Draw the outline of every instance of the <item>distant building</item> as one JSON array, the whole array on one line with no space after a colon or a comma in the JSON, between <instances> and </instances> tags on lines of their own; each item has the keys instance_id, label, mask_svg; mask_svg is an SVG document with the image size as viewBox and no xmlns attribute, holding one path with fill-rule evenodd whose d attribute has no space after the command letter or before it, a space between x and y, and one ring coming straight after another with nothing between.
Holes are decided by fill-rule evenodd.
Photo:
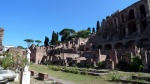
<instances>
[{"instance_id":1,"label":"distant building","mask_svg":"<svg viewBox=\"0 0 150 84\"><path fill-rule=\"evenodd\" d=\"M3 51L7 51L9 48L13 48L15 46L10 45L6 45L5 47L4 45Z\"/></svg>"}]
</instances>

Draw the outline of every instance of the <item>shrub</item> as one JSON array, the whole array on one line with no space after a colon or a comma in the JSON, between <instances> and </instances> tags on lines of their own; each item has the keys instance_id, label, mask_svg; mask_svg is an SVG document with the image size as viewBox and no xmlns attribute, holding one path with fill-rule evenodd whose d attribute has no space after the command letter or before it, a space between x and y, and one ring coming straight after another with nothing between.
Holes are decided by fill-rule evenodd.
<instances>
[{"instance_id":1,"label":"shrub","mask_svg":"<svg viewBox=\"0 0 150 84\"><path fill-rule=\"evenodd\" d=\"M140 69L140 65L141 67L142 68L141 64L142 66L142 61L139 56L134 56L131 60L131 64L130 65L131 71L139 71Z\"/></svg>"},{"instance_id":2,"label":"shrub","mask_svg":"<svg viewBox=\"0 0 150 84\"><path fill-rule=\"evenodd\" d=\"M139 67L139 72L143 71L144 67L145 66L141 65Z\"/></svg>"},{"instance_id":3,"label":"shrub","mask_svg":"<svg viewBox=\"0 0 150 84\"><path fill-rule=\"evenodd\" d=\"M117 82L120 78L119 74L118 76L117 73L114 73L110 75L110 80L113 81Z\"/></svg>"},{"instance_id":4,"label":"shrub","mask_svg":"<svg viewBox=\"0 0 150 84\"><path fill-rule=\"evenodd\" d=\"M98 63L98 67L104 69L105 67L105 63L106 62L102 61Z\"/></svg>"},{"instance_id":5,"label":"shrub","mask_svg":"<svg viewBox=\"0 0 150 84\"><path fill-rule=\"evenodd\" d=\"M61 67L59 66L55 66L49 65L49 69L56 71L60 71L61 69Z\"/></svg>"},{"instance_id":6,"label":"shrub","mask_svg":"<svg viewBox=\"0 0 150 84\"><path fill-rule=\"evenodd\" d=\"M111 77L111 81L118 81L119 79L119 77L115 75L112 75Z\"/></svg>"},{"instance_id":7,"label":"shrub","mask_svg":"<svg viewBox=\"0 0 150 84\"><path fill-rule=\"evenodd\" d=\"M84 70L80 73L83 75L88 75L88 71L86 69L82 69Z\"/></svg>"}]
</instances>

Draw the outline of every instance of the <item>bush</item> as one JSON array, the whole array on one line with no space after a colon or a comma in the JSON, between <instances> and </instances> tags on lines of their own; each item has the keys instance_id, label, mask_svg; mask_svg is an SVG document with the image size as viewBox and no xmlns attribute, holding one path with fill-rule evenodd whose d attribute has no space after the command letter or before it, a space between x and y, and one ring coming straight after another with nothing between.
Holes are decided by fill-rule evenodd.
<instances>
[{"instance_id":1,"label":"bush","mask_svg":"<svg viewBox=\"0 0 150 84\"><path fill-rule=\"evenodd\" d=\"M105 63L106 62L102 61L98 63L98 67L104 69L105 67Z\"/></svg>"},{"instance_id":2,"label":"bush","mask_svg":"<svg viewBox=\"0 0 150 84\"><path fill-rule=\"evenodd\" d=\"M144 67L145 66L141 65L139 67L139 72L143 71Z\"/></svg>"},{"instance_id":3,"label":"bush","mask_svg":"<svg viewBox=\"0 0 150 84\"><path fill-rule=\"evenodd\" d=\"M82 69L84 70L80 73L83 75L88 75L88 71L86 69Z\"/></svg>"},{"instance_id":4,"label":"bush","mask_svg":"<svg viewBox=\"0 0 150 84\"><path fill-rule=\"evenodd\" d=\"M61 67L59 66L55 66L49 65L49 69L56 71L60 71L61 69Z\"/></svg>"},{"instance_id":5,"label":"bush","mask_svg":"<svg viewBox=\"0 0 150 84\"><path fill-rule=\"evenodd\" d=\"M114 73L110 75L110 80L113 81L117 82L120 78L119 74L118 76L117 73Z\"/></svg>"},{"instance_id":6,"label":"bush","mask_svg":"<svg viewBox=\"0 0 150 84\"><path fill-rule=\"evenodd\" d=\"M142 70L142 66L140 65L142 65L142 61L139 56L136 56L131 59L131 64L130 65L131 71L139 71L140 69L141 68ZM140 67L140 66L141 66L141 67Z\"/></svg>"}]
</instances>

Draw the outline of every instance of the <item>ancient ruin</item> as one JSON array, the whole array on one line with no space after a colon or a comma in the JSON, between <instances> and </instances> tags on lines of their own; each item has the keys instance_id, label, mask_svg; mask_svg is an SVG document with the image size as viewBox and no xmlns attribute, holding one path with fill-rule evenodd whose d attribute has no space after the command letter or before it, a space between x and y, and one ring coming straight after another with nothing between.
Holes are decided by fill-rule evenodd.
<instances>
[{"instance_id":1,"label":"ancient ruin","mask_svg":"<svg viewBox=\"0 0 150 84\"><path fill-rule=\"evenodd\" d=\"M0 28L0 51L4 50L3 49L2 41L3 41L4 29L2 28Z\"/></svg>"},{"instance_id":2,"label":"ancient ruin","mask_svg":"<svg viewBox=\"0 0 150 84\"><path fill-rule=\"evenodd\" d=\"M129 64L132 58L132 57L137 56L141 56L141 57L143 61L142 62L146 70L150 70L149 56L150 36L150 0L141 0L129 6L121 11L117 11L111 15L106 17L107 18L102 20L101 26L97 32L90 35L89 38L84 39L82 38L75 38L67 42L61 43L55 46L53 45L48 46L46 50L47 54L45 58L46 59L44 62L61 65L71 66L80 64L80 66L87 66L87 64L93 65L95 68L98 64L98 63L103 61L107 63L106 64L107 68L114 69L116 68L118 63L121 61L125 61ZM32 53L31 54L31 58L39 55L32 55ZM37 60L41 61L43 59L41 58ZM45 54L42 54L42 58L43 56ZM31 51L32 52L32 48Z\"/></svg>"}]
</instances>

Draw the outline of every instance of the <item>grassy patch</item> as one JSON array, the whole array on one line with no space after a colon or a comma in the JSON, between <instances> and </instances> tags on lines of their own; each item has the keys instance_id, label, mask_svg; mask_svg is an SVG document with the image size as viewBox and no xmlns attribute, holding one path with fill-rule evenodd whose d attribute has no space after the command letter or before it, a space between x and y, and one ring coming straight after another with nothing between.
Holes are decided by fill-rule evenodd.
<instances>
[{"instance_id":1,"label":"grassy patch","mask_svg":"<svg viewBox=\"0 0 150 84\"><path fill-rule=\"evenodd\" d=\"M116 83L105 81L105 78L101 78L87 75L82 75L69 73L58 71L56 71L50 70L48 66L44 65L36 65L32 64L34 65L30 65L30 70L34 70L34 71L47 73L52 76L57 78L73 82L79 84L116 84Z\"/></svg>"}]
</instances>

